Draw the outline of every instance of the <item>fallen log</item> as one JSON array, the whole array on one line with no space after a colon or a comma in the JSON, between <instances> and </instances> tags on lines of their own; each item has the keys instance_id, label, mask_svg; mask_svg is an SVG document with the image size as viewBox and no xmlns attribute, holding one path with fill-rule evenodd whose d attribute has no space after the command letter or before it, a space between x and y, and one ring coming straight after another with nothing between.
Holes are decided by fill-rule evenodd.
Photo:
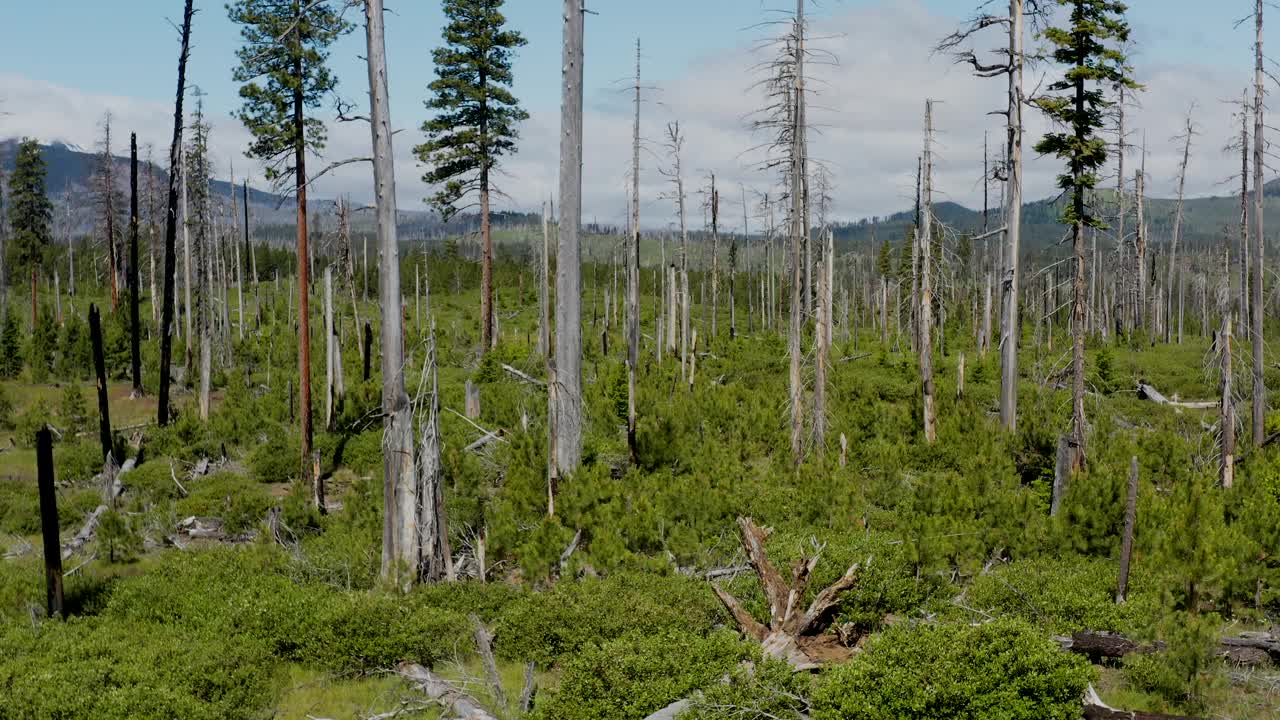
<instances>
[{"instance_id":1,"label":"fallen log","mask_svg":"<svg viewBox=\"0 0 1280 720\"><path fill-rule=\"evenodd\" d=\"M524 382L542 387L546 387L545 381L533 377L507 364L502 364L501 367L508 373L514 377Z\"/></svg>"},{"instance_id":2,"label":"fallen log","mask_svg":"<svg viewBox=\"0 0 1280 720\"><path fill-rule=\"evenodd\" d=\"M1219 402L1213 401L1181 402L1168 399L1154 387L1146 383L1139 383L1137 389L1137 395L1139 399L1149 400L1161 405L1166 405L1177 408L1196 409L1209 409L1219 407Z\"/></svg>"},{"instance_id":3,"label":"fallen log","mask_svg":"<svg viewBox=\"0 0 1280 720\"><path fill-rule=\"evenodd\" d=\"M397 667L397 674L415 684L417 688L445 709L446 714L459 720L498 720L495 716L481 706L477 700L451 683L419 664L404 662Z\"/></svg>"},{"instance_id":4,"label":"fallen log","mask_svg":"<svg viewBox=\"0 0 1280 720\"><path fill-rule=\"evenodd\" d=\"M136 467L137 457L128 459L119 469L113 468L110 459L103 473L95 478L94 482L106 485L106 502L96 507L86 518L85 522L75 536L62 547L62 559L66 560L90 542L95 534L101 517L123 492L123 486L122 477Z\"/></svg>"},{"instance_id":5,"label":"fallen log","mask_svg":"<svg viewBox=\"0 0 1280 720\"><path fill-rule=\"evenodd\" d=\"M675 720L679 715L690 707L692 703L689 699L682 699L671 704L645 717L644 720Z\"/></svg>"},{"instance_id":6,"label":"fallen log","mask_svg":"<svg viewBox=\"0 0 1280 720\"><path fill-rule=\"evenodd\" d=\"M1164 643L1140 644L1120 634L1104 632L1082 631L1074 633L1069 637L1060 636L1055 638L1064 650L1087 655L1096 662L1103 658L1119 658L1132 653L1143 654L1164 651ZM1225 636L1218 639L1217 655L1241 665L1255 665L1270 659L1280 663L1280 637L1268 632L1244 632L1236 636Z\"/></svg>"},{"instance_id":7,"label":"fallen log","mask_svg":"<svg viewBox=\"0 0 1280 720\"><path fill-rule=\"evenodd\" d=\"M1103 702L1091 683L1086 690L1083 712L1085 720L1202 720L1195 717L1119 710L1111 707Z\"/></svg>"}]
</instances>

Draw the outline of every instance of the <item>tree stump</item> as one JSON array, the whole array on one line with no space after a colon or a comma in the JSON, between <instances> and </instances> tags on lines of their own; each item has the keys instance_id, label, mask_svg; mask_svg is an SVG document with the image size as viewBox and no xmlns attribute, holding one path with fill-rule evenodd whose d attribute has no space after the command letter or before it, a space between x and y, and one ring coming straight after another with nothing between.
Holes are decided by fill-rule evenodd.
<instances>
[{"instance_id":1,"label":"tree stump","mask_svg":"<svg viewBox=\"0 0 1280 720\"><path fill-rule=\"evenodd\" d=\"M806 591L821 554L821 549L811 557L799 559L792 567L790 584L786 581L768 558L763 544L772 531L755 525L751 518L742 517L738 519L742 545L763 589L769 607L770 617L767 624L759 623L736 599L713 582L713 590L729 612L742 632L760 642L766 655L787 661L796 671L817 669L823 663L846 660L853 652L837 636L823 632L829 627L841 595L855 586L858 579L859 564L851 565L839 580L819 592L807 609L802 611L799 604Z\"/></svg>"}]
</instances>

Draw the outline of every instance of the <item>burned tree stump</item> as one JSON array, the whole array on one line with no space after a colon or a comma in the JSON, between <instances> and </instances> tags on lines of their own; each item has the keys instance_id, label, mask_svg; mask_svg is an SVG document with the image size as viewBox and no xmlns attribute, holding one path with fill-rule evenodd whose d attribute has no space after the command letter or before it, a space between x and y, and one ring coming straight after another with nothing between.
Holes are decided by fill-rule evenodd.
<instances>
[{"instance_id":1,"label":"burned tree stump","mask_svg":"<svg viewBox=\"0 0 1280 720\"><path fill-rule=\"evenodd\" d=\"M821 554L820 550L810 557L802 558L794 563L789 584L768 558L763 544L771 533L770 529L757 527L751 518L739 517L738 522L743 547L764 591L770 616L767 624L759 623L738 600L713 582L712 588L742 632L760 642L766 655L787 661L797 671L815 669L824 663L847 659L853 653L837 636L825 633L837 608L841 595L856 586L859 566L856 562L834 583L818 593L807 609L802 610L800 604Z\"/></svg>"}]
</instances>

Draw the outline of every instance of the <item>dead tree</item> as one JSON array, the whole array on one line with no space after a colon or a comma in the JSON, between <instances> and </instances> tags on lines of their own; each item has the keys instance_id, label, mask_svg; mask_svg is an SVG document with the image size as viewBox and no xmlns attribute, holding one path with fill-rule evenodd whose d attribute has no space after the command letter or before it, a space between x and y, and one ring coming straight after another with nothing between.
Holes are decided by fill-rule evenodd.
<instances>
[{"instance_id":1,"label":"dead tree","mask_svg":"<svg viewBox=\"0 0 1280 720\"><path fill-rule=\"evenodd\" d=\"M1233 485L1236 448L1236 436L1232 370L1232 325L1229 311L1223 315L1222 327L1218 343L1218 350L1220 354L1221 381L1220 422L1220 481L1223 489L1230 489Z\"/></svg>"},{"instance_id":2,"label":"dead tree","mask_svg":"<svg viewBox=\"0 0 1280 720\"><path fill-rule=\"evenodd\" d=\"M561 205L557 257L555 382L557 386L554 396L557 405L552 415L556 428L555 460L559 476L574 472L580 464L583 426L582 413L581 255L579 239L582 207L582 183L584 20L583 0L563 0L562 105L560 140L559 192Z\"/></svg>"},{"instance_id":3,"label":"dead tree","mask_svg":"<svg viewBox=\"0 0 1280 720\"><path fill-rule=\"evenodd\" d=\"M36 432L37 474L46 583L46 608L48 617L63 616L64 605L62 558L59 536L60 528L57 507L57 493L52 445L52 433L46 425ZM92 309L92 316L96 318L96 309Z\"/></svg>"},{"instance_id":4,"label":"dead tree","mask_svg":"<svg viewBox=\"0 0 1280 720\"><path fill-rule=\"evenodd\" d=\"M1253 244L1251 331L1253 371L1252 406L1252 425L1254 446L1260 446L1265 442L1265 421L1266 401L1264 371L1264 308L1263 304L1264 262L1264 161L1264 82L1265 72L1263 62L1263 10L1264 0L1256 0L1255 18L1255 79L1253 156L1254 202L1254 218L1255 228Z\"/></svg>"},{"instance_id":5,"label":"dead tree","mask_svg":"<svg viewBox=\"0 0 1280 720\"><path fill-rule=\"evenodd\" d=\"M1017 353L1020 328L1018 309L1023 162L1022 153L1022 109L1025 103L1023 89L1025 5L1029 4L1032 12L1038 11L1038 2L1034 0L1009 0L1009 13L1003 17L981 13L939 43L939 49L954 52L957 61L971 65L975 74L980 77L1008 76L1007 108L1003 112L1006 119L1007 139L1004 169L1006 180L1004 247L1002 252L1001 309L1001 372L1000 417L1001 426L1011 433L1016 429L1017 405ZM991 26L1005 26L1008 33L1008 49L1002 62L987 64L981 62L973 50L964 48L976 33Z\"/></svg>"},{"instance_id":6,"label":"dead tree","mask_svg":"<svg viewBox=\"0 0 1280 720\"><path fill-rule=\"evenodd\" d=\"M118 309L119 299L118 277L119 256L116 244L116 204L117 194L111 138L111 115L109 111L103 118L103 148L96 180L97 184L97 200L101 207L107 260L112 313Z\"/></svg>"},{"instance_id":7,"label":"dead tree","mask_svg":"<svg viewBox=\"0 0 1280 720\"><path fill-rule=\"evenodd\" d=\"M627 359L628 381L628 405L627 438L632 463L638 462L637 433L637 377L639 358L640 330L640 203L639 199L640 185L640 109L641 97L640 74L640 40L636 40L636 70L634 92L633 156L631 206L627 285L627 330L628 348Z\"/></svg>"},{"instance_id":8,"label":"dead tree","mask_svg":"<svg viewBox=\"0 0 1280 720\"><path fill-rule=\"evenodd\" d=\"M1115 601L1118 605L1125 602L1127 598L1129 576L1136 523L1137 500L1139 475L1138 474L1138 458L1135 456L1131 458L1127 487L1127 491L1117 589Z\"/></svg>"},{"instance_id":9,"label":"dead tree","mask_svg":"<svg viewBox=\"0 0 1280 720\"><path fill-rule=\"evenodd\" d=\"M112 462L112 435L109 411L107 377L103 345L103 338L99 313L95 305L90 303L89 314L89 326L95 372L99 415L99 430L103 459L109 466Z\"/></svg>"},{"instance_id":10,"label":"dead tree","mask_svg":"<svg viewBox=\"0 0 1280 720\"><path fill-rule=\"evenodd\" d=\"M416 529L418 508L411 502L418 486L414 448L413 415L404 381L404 355L400 289L400 272L393 150L386 63L383 1L368 0L365 4L366 52L369 85L371 138L373 150L373 176L378 239L382 265L379 274L379 298L381 309L381 330L382 406L384 421L383 448L384 457L383 480L384 517L382 538L381 577L403 587L413 580L419 557Z\"/></svg>"},{"instance_id":11,"label":"dead tree","mask_svg":"<svg viewBox=\"0 0 1280 720\"><path fill-rule=\"evenodd\" d=\"M193 0L186 0L182 30L174 119L174 128L170 151L169 182L166 219L164 268L164 293L161 331L160 382L158 402L158 425L163 426L167 425L169 414L173 315L175 295L174 276L176 268L175 247L178 197L178 179L181 156L183 121L182 107L185 90L185 74L189 51L190 31L193 12Z\"/></svg>"},{"instance_id":12,"label":"dead tree","mask_svg":"<svg viewBox=\"0 0 1280 720\"><path fill-rule=\"evenodd\" d=\"M439 410L438 365L436 351L434 319L429 329L426 365L423 376L430 384L426 413L422 426L421 440L418 453L420 486L411 490L406 486L401 500L407 510L417 504L418 517L406 516L400 531L400 543L420 543L418 573L420 578L429 582L455 579L448 534L447 516L444 505Z\"/></svg>"},{"instance_id":13,"label":"dead tree","mask_svg":"<svg viewBox=\"0 0 1280 720\"><path fill-rule=\"evenodd\" d=\"M1185 120L1185 129L1183 151L1179 171L1178 185L1174 219L1173 232L1171 239L1166 288L1166 303L1165 343L1170 343L1173 339L1173 315L1175 288L1175 277L1178 273L1177 260L1178 247L1181 240L1184 216L1184 197L1186 174L1189 161L1189 153L1192 137L1196 133L1189 113ZM1176 339L1178 344L1182 344L1182 327L1179 321Z\"/></svg>"},{"instance_id":14,"label":"dead tree","mask_svg":"<svg viewBox=\"0 0 1280 720\"><path fill-rule=\"evenodd\" d=\"M837 662L848 658L852 651L835 635L824 632L830 625L842 595L857 585L859 564L852 564L836 582L817 593L806 610L799 606L823 551L820 546L812 556L798 559L793 566L789 584L768 557L764 544L772 531L768 528L760 528L748 517L738 517L742 546L761 585L769 611L768 624L757 621L738 600L714 582L712 588L733 618L741 632L761 643L764 655L786 661L795 670L814 669L827 662Z\"/></svg>"},{"instance_id":15,"label":"dead tree","mask_svg":"<svg viewBox=\"0 0 1280 720\"><path fill-rule=\"evenodd\" d=\"M138 235L139 231L138 186L138 158L136 132L131 137L130 186L129 261L128 276L131 328L130 332L132 397L137 398L143 394L141 367L139 299L140 291L138 272Z\"/></svg>"},{"instance_id":16,"label":"dead tree","mask_svg":"<svg viewBox=\"0 0 1280 720\"><path fill-rule=\"evenodd\" d=\"M808 232L804 190L804 183L808 170L805 154L805 35L804 0L797 0L793 40L794 55L791 61L791 83L789 125L790 139L789 150L791 272L791 301L788 343L790 362L789 380L791 415L791 446L793 459L798 465L803 459L803 382L801 374L801 353L802 315L806 302L804 297L805 285L801 274L804 262L802 254Z\"/></svg>"},{"instance_id":17,"label":"dead tree","mask_svg":"<svg viewBox=\"0 0 1280 720\"><path fill-rule=\"evenodd\" d=\"M919 355L923 400L923 430L926 443L933 444L936 440L936 415L933 372L932 323L933 300L931 259L932 253L931 244L933 235L932 216L932 100L926 100L924 134L922 196L922 208L918 243L921 249L919 309L918 313L920 338Z\"/></svg>"},{"instance_id":18,"label":"dead tree","mask_svg":"<svg viewBox=\"0 0 1280 720\"><path fill-rule=\"evenodd\" d=\"M831 277L833 242L831 230L827 230L824 234L823 266L819 271L818 303L815 328L815 343L816 347L815 360L814 393L813 446L815 454L820 458L824 455L826 430L826 393L828 360L831 337L830 327L832 322Z\"/></svg>"}]
</instances>

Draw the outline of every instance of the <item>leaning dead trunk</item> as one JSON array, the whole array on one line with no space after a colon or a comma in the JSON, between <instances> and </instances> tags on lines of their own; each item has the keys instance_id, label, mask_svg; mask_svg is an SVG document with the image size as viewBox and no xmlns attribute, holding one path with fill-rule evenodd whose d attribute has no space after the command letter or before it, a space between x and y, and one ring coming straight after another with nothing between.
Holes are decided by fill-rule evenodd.
<instances>
[{"instance_id":1,"label":"leaning dead trunk","mask_svg":"<svg viewBox=\"0 0 1280 720\"><path fill-rule=\"evenodd\" d=\"M1123 532L1119 568L1119 575L1115 602L1119 604L1125 603L1127 596L1129 576L1136 523L1138 484L1138 462L1135 455L1131 460L1128 480Z\"/></svg>"}]
</instances>

